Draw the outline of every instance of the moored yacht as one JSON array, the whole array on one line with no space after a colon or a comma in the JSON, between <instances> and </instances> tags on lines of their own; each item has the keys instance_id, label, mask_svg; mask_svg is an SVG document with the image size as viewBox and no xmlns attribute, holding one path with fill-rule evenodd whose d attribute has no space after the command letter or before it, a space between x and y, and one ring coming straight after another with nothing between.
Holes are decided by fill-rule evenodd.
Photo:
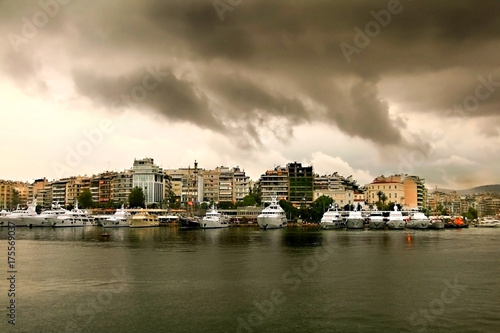
<instances>
[{"instance_id":1,"label":"moored yacht","mask_svg":"<svg viewBox=\"0 0 500 333\"><path fill-rule=\"evenodd\" d=\"M415 229L428 229L430 224L430 219L422 212L417 211L415 212L411 212L409 216L409 218L406 224L407 229L408 228Z\"/></svg>"},{"instance_id":2,"label":"moored yacht","mask_svg":"<svg viewBox=\"0 0 500 333\"><path fill-rule=\"evenodd\" d=\"M265 229L274 229L279 228L286 227L287 223L285 212L279 204L276 197L274 197L271 202L271 204L263 209L261 213L257 217L257 221L260 228Z\"/></svg>"},{"instance_id":3,"label":"moored yacht","mask_svg":"<svg viewBox=\"0 0 500 333\"><path fill-rule=\"evenodd\" d=\"M365 221L362 215L361 211L356 210L354 211L349 211L347 216L345 218L346 227L349 229L364 229L364 223Z\"/></svg>"},{"instance_id":4,"label":"moored yacht","mask_svg":"<svg viewBox=\"0 0 500 333\"><path fill-rule=\"evenodd\" d=\"M500 220L492 217L484 217L484 218L479 220L477 224L475 226L477 227L481 227L496 228L500 227Z\"/></svg>"},{"instance_id":5,"label":"moored yacht","mask_svg":"<svg viewBox=\"0 0 500 333\"><path fill-rule=\"evenodd\" d=\"M128 217L127 219L130 228L154 227L158 227L159 225L159 220L157 215L151 214L145 210Z\"/></svg>"},{"instance_id":6,"label":"moored yacht","mask_svg":"<svg viewBox=\"0 0 500 333\"><path fill-rule=\"evenodd\" d=\"M28 227L52 227L53 223L56 221L57 217L69 213L69 211L63 208L58 204L52 204L52 209L43 211L40 215L27 218L23 218Z\"/></svg>"},{"instance_id":7,"label":"moored yacht","mask_svg":"<svg viewBox=\"0 0 500 333\"><path fill-rule=\"evenodd\" d=\"M52 224L53 227L78 227L91 226L96 225L95 218L86 213L78 208L78 202L76 202L74 209L64 214L58 216L54 220Z\"/></svg>"},{"instance_id":8,"label":"moored yacht","mask_svg":"<svg viewBox=\"0 0 500 333\"><path fill-rule=\"evenodd\" d=\"M200 223L200 227L204 229L219 228L225 228L229 227L229 225L227 217L218 212L213 206L212 207L206 214L202 219Z\"/></svg>"},{"instance_id":9,"label":"moored yacht","mask_svg":"<svg viewBox=\"0 0 500 333\"><path fill-rule=\"evenodd\" d=\"M339 229L343 227L343 222L341 214L338 211L337 206L332 204L326 212L324 213L320 222L320 229Z\"/></svg>"},{"instance_id":10,"label":"moored yacht","mask_svg":"<svg viewBox=\"0 0 500 333\"><path fill-rule=\"evenodd\" d=\"M129 212L125 211L124 206L123 204L122 207L118 210L110 217L101 221L101 223L104 228L119 227L129 227L129 223L127 220L131 215Z\"/></svg>"},{"instance_id":11,"label":"moored yacht","mask_svg":"<svg viewBox=\"0 0 500 333\"><path fill-rule=\"evenodd\" d=\"M27 226L25 219L37 216L36 209L36 199L29 203L27 209L20 209L19 204L15 210L5 216L0 218L0 226L8 226L9 223L14 223L16 227Z\"/></svg>"},{"instance_id":12,"label":"moored yacht","mask_svg":"<svg viewBox=\"0 0 500 333\"><path fill-rule=\"evenodd\" d=\"M386 225L384 219L383 213L382 211L374 210L376 211L371 211L368 217L369 227L369 229L385 229Z\"/></svg>"},{"instance_id":13,"label":"moored yacht","mask_svg":"<svg viewBox=\"0 0 500 333\"><path fill-rule=\"evenodd\" d=\"M401 211L399 211L397 206L395 204L394 209L394 210L390 212L388 217L385 218L386 224L389 230L390 229L404 229L406 223L403 216Z\"/></svg>"}]
</instances>

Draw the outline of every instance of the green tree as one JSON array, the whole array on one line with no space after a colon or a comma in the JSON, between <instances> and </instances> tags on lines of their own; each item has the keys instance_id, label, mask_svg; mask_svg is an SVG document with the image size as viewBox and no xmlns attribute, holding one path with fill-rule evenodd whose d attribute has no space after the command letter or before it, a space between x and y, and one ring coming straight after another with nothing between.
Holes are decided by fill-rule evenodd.
<instances>
[{"instance_id":1,"label":"green tree","mask_svg":"<svg viewBox=\"0 0 500 333\"><path fill-rule=\"evenodd\" d=\"M229 201L221 201L223 202L219 202L219 209L231 209L235 208L233 202Z\"/></svg>"},{"instance_id":2,"label":"green tree","mask_svg":"<svg viewBox=\"0 0 500 333\"><path fill-rule=\"evenodd\" d=\"M258 203L257 202L254 195L248 194L250 195L247 195L239 202L237 204L238 207L243 207L254 206Z\"/></svg>"},{"instance_id":3,"label":"green tree","mask_svg":"<svg viewBox=\"0 0 500 333\"><path fill-rule=\"evenodd\" d=\"M89 189L84 189L77 198L79 206L79 208L87 209L88 208L93 208L92 194L91 193Z\"/></svg>"},{"instance_id":4,"label":"green tree","mask_svg":"<svg viewBox=\"0 0 500 333\"><path fill-rule=\"evenodd\" d=\"M333 199L330 197L322 195L313 202L312 207L312 219L313 221L317 221L319 222L322 217L324 213L329 207L333 203Z\"/></svg>"},{"instance_id":5,"label":"green tree","mask_svg":"<svg viewBox=\"0 0 500 333\"><path fill-rule=\"evenodd\" d=\"M283 209L285 212L288 220L295 220L299 215L299 210L290 202L283 199L282 198L279 202L279 204Z\"/></svg>"},{"instance_id":6,"label":"green tree","mask_svg":"<svg viewBox=\"0 0 500 333\"><path fill-rule=\"evenodd\" d=\"M463 217L469 219L467 220L472 220L477 219L478 215L478 211L472 207L469 207L468 211L463 213L462 214Z\"/></svg>"},{"instance_id":7,"label":"green tree","mask_svg":"<svg viewBox=\"0 0 500 333\"><path fill-rule=\"evenodd\" d=\"M15 189L13 189L11 203L11 210L17 207L17 205L19 205L21 201L20 200L19 191L18 191Z\"/></svg>"},{"instance_id":8,"label":"green tree","mask_svg":"<svg viewBox=\"0 0 500 333\"><path fill-rule=\"evenodd\" d=\"M136 208L138 207L145 208L145 196L143 191L141 187L136 187L131 190L131 191L128 198L130 208Z\"/></svg>"},{"instance_id":9,"label":"green tree","mask_svg":"<svg viewBox=\"0 0 500 333\"><path fill-rule=\"evenodd\" d=\"M262 203L262 194L260 184L255 184L253 188L251 189L250 190L249 195L251 195L254 199L257 205L261 205Z\"/></svg>"}]
</instances>

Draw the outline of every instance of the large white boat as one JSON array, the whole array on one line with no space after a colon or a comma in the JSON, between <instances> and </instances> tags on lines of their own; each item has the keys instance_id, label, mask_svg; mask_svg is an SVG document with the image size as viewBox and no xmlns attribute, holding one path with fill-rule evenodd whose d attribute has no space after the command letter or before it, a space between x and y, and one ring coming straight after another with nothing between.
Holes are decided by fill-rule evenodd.
<instances>
[{"instance_id":1,"label":"large white boat","mask_svg":"<svg viewBox=\"0 0 500 333\"><path fill-rule=\"evenodd\" d=\"M385 218L388 229L404 229L406 224L404 217L401 211L399 211L397 206L395 204L394 209L394 210L390 212L388 217L386 218Z\"/></svg>"},{"instance_id":2,"label":"large white boat","mask_svg":"<svg viewBox=\"0 0 500 333\"><path fill-rule=\"evenodd\" d=\"M78 227L91 226L96 225L95 218L86 213L78 208L78 202L76 202L74 209L64 214L58 216L54 220L52 224L53 227Z\"/></svg>"},{"instance_id":3,"label":"large white boat","mask_svg":"<svg viewBox=\"0 0 500 333\"><path fill-rule=\"evenodd\" d=\"M271 204L263 209L261 213L257 217L257 221L260 228L265 229L273 229L285 227L287 223L285 212L279 204L276 197L272 199Z\"/></svg>"},{"instance_id":4,"label":"large white boat","mask_svg":"<svg viewBox=\"0 0 500 333\"><path fill-rule=\"evenodd\" d=\"M345 218L346 227L349 229L363 229L364 227L364 223L365 221L362 215L361 211L354 210L356 211L349 211L347 216Z\"/></svg>"},{"instance_id":5,"label":"large white boat","mask_svg":"<svg viewBox=\"0 0 500 333\"><path fill-rule=\"evenodd\" d=\"M324 213L320 222L320 229L339 229L343 227L344 227L344 225L343 220L341 215L338 211L337 207L332 204L326 212Z\"/></svg>"},{"instance_id":6,"label":"large white boat","mask_svg":"<svg viewBox=\"0 0 500 333\"><path fill-rule=\"evenodd\" d=\"M226 228L230 226L229 225L227 217L220 213L212 206L213 207L209 210L208 210L206 214L202 219L200 223L200 227L204 229L222 228Z\"/></svg>"},{"instance_id":7,"label":"large white boat","mask_svg":"<svg viewBox=\"0 0 500 333\"><path fill-rule=\"evenodd\" d=\"M129 222L126 220L132 215L128 212L124 210L124 205L122 205L121 209L118 210L110 217L101 221L101 223L104 228L119 227L129 227Z\"/></svg>"},{"instance_id":8,"label":"large white boat","mask_svg":"<svg viewBox=\"0 0 500 333\"><path fill-rule=\"evenodd\" d=\"M58 216L64 215L69 213L69 211L63 208L58 204L52 204L52 209L43 211L40 215L29 217L23 218L23 222L24 221L28 227L52 227Z\"/></svg>"},{"instance_id":9,"label":"large white boat","mask_svg":"<svg viewBox=\"0 0 500 333\"><path fill-rule=\"evenodd\" d=\"M406 224L407 229L408 228L415 229L428 229L430 225L430 219L422 212L417 211L415 212L411 212L409 216L409 218Z\"/></svg>"},{"instance_id":10,"label":"large white boat","mask_svg":"<svg viewBox=\"0 0 500 333\"><path fill-rule=\"evenodd\" d=\"M369 228L372 229L385 229L386 225L382 211L374 210L376 211L371 211L369 216L368 217Z\"/></svg>"},{"instance_id":11,"label":"large white boat","mask_svg":"<svg viewBox=\"0 0 500 333\"><path fill-rule=\"evenodd\" d=\"M10 223L14 223L16 227L28 226L27 225L24 220L25 218L37 216L36 209L36 199L29 203L27 209L20 209L18 204L17 209L6 215L0 218L0 226L6 227Z\"/></svg>"},{"instance_id":12,"label":"large white boat","mask_svg":"<svg viewBox=\"0 0 500 333\"><path fill-rule=\"evenodd\" d=\"M149 212L145 211L141 211L127 218L128 223L130 228L152 227L158 227L159 225L159 220L157 215L151 214Z\"/></svg>"},{"instance_id":13,"label":"large white boat","mask_svg":"<svg viewBox=\"0 0 500 333\"><path fill-rule=\"evenodd\" d=\"M500 227L500 220L492 217L485 217L482 219L480 219L476 225L476 227L481 227L496 228Z\"/></svg>"}]
</instances>

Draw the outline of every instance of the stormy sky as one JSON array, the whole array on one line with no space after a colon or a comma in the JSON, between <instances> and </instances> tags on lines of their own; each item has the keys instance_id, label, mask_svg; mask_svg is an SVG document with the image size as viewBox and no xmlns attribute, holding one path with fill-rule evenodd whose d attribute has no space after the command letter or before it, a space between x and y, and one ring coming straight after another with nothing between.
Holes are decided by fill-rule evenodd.
<instances>
[{"instance_id":1,"label":"stormy sky","mask_svg":"<svg viewBox=\"0 0 500 333\"><path fill-rule=\"evenodd\" d=\"M200 167L240 166L255 180L268 169L294 161L314 166L316 173L352 175L363 185L382 174L408 173L424 177L428 185L459 189L500 182L497 164L500 156L500 68L498 55L500 50L500 2L483 0L321 1L198 0L194 1L113 0L103 1L53 0L29 1L0 0L0 92L2 128L0 135L2 163L0 178L26 180L42 177L53 178L129 168L134 158L151 157L164 168L186 167L198 161Z\"/></svg>"}]
</instances>

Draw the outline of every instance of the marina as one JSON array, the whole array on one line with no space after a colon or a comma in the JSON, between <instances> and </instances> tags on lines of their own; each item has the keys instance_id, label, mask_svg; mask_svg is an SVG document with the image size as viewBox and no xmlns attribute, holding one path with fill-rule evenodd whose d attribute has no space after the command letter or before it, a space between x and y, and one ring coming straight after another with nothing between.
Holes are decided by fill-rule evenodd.
<instances>
[{"instance_id":1,"label":"marina","mask_svg":"<svg viewBox=\"0 0 500 333\"><path fill-rule=\"evenodd\" d=\"M498 229L481 228L451 229L441 232L415 229L374 231L328 230L285 228L264 231L256 228L237 228L185 230L179 227L157 228L103 228L95 226L87 228L19 228L16 232L19 248L18 261L21 283L18 290L22 295L16 328L24 332L42 331L49 332L200 332L248 332L247 326L254 331L279 332L356 332L468 332L496 332L500 319L500 306L496 300L500 287L495 253L498 243ZM271 316L265 314L258 309L276 298ZM448 302L441 308L433 307L443 294ZM0 239L4 242L7 236L7 229L0 228ZM6 261L6 251L0 251L0 260ZM51 311L46 311L47 304L51 304ZM103 236L104 229L109 236Z\"/></svg>"}]
</instances>

